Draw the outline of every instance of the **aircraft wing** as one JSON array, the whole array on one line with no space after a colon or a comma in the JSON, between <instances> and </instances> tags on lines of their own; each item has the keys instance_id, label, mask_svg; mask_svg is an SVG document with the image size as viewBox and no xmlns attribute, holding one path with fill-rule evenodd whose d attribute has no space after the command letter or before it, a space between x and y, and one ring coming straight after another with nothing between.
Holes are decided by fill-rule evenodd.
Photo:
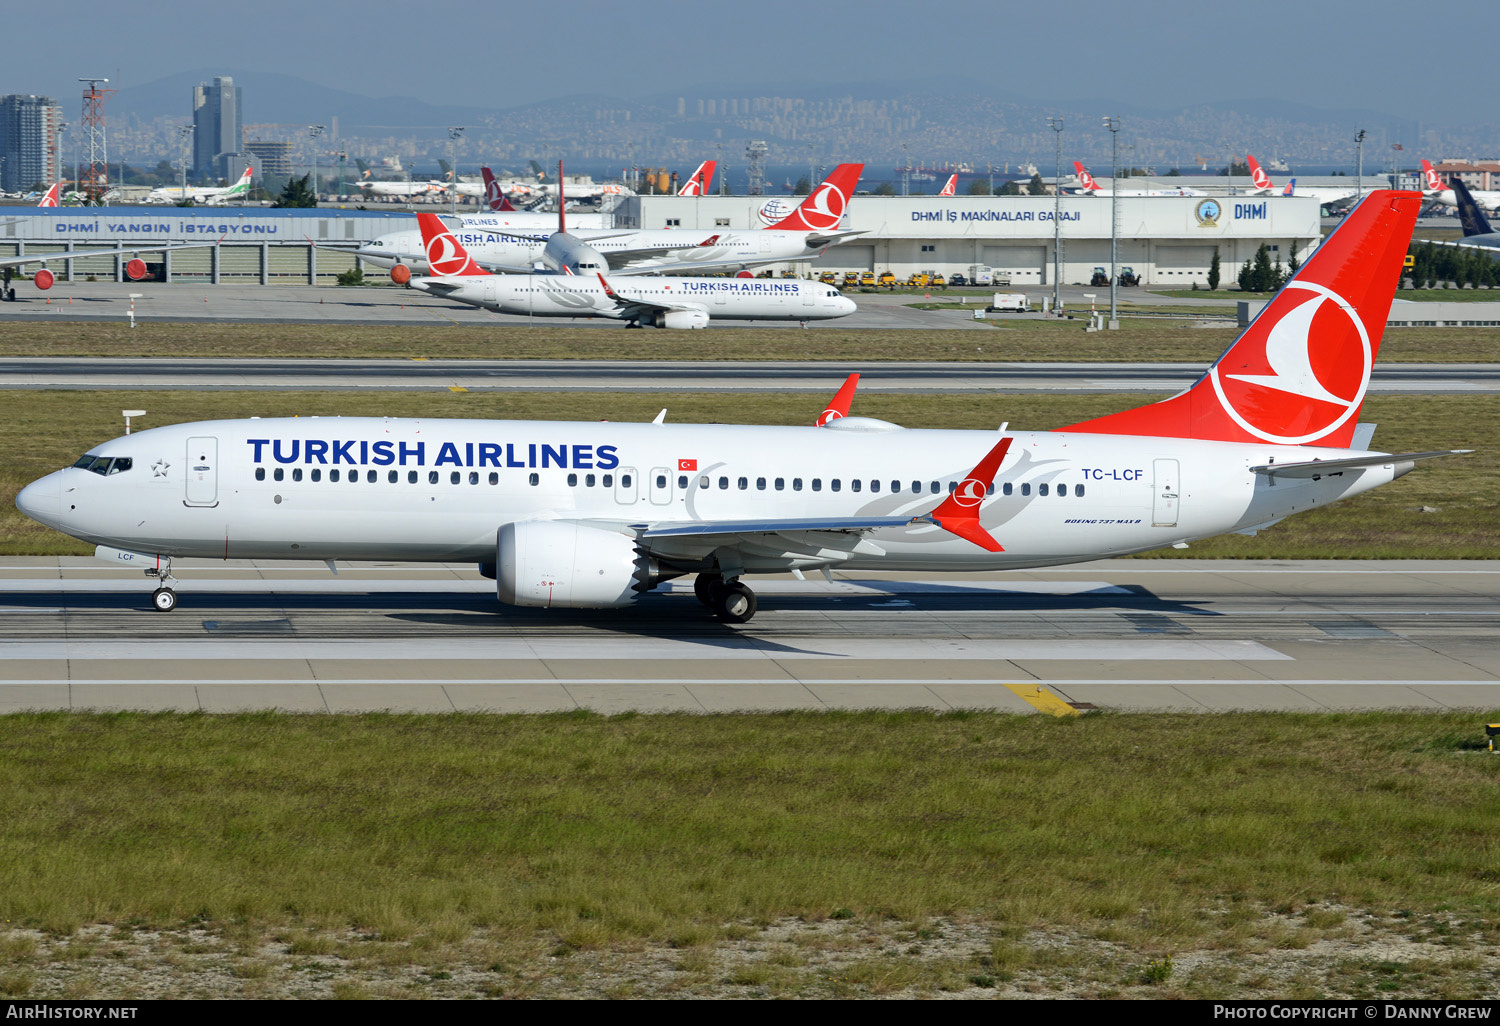
<instances>
[{"instance_id":1,"label":"aircraft wing","mask_svg":"<svg viewBox=\"0 0 1500 1026\"><path fill-rule=\"evenodd\" d=\"M841 230L832 232L815 232L808 235L806 243L810 248L817 247L825 247L843 242L847 239L868 233L864 230Z\"/></svg>"},{"instance_id":2,"label":"aircraft wing","mask_svg":"<svg viewBox=\"0 0 1500 1026\"><path fill-rule=\"evenodd\" d=\"M11 266L20 266L33 263L65 262L84 257L129 253L134 254L142 252L160 252L193 248L205 248L217 246L223 239L205 242L157 245L151 244L129 246L106 249L65 251L0 258L0 267Z\"/></svg>"},{"instance_id":3,"label":"aircraft wing","mask_svg":"<svg viewBox=\"0 0 1500 1026\"><path fill-rule=\"evenodd\" d=\"M881 517L809 518L794 518L749 520L705 521L686 524L676 523L647 528L638 536L645 539L685 537L706 538L761 534L778 534L813 532L861 533L882 528L901 527L917 522L923 522L924 518L907 516L886 516Z\"/></svg>"},{"instance_id":4,"label":"aircraft wing","mask_svg":"<svg viewBox=\"0 0 1500 1026\"><path fill-rule=\"evenodd\" d=\"M704 310L703 305L698 303L684 303L656 301L640 298L622 297L609 286L602 273L598 273L597 276L604 290L606 296L614 302L617 308L629 317L640 315L650 312L659 312L689 310Z\"/></svg>"}]
</instances>

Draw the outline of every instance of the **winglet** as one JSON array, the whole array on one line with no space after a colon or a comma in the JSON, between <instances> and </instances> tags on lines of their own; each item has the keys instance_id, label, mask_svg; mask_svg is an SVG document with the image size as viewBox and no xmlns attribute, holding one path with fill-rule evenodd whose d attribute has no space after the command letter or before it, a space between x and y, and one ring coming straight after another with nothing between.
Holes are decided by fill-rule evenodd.
<instances>
[{"instance_id":1,"label":"winglet","mask_svg":"<svg viewBox=\"0 0 1500 1026\"><path fill-rule=\"evenodd\" d=\"M623 302L608 284L601 272L595 272L598 278L606 296L613 301L617 303Z\"/></svg>"},{"instance_id":2,"label":"winglet","mask_svg":"<svg viewBox=\"0 0 1500 1026\"><path fill-rule=\"evenodd\" d=\"M856 372L849 375L832 400L816 420L816 426L822 427L831 421L848 416L860 375Z\"/></svg>"},{"instance_id":3,"label":"winglet","mask_svg":"<svg viewBox=\"0 0 1500 1026\"><path fill-rule=\"evenodd\" d=\"M991 552L1003 552L1003 548L983 527L979 519L979 508L987 495L1001 464L1008 453L1013 438L1008 436L1001 439L947 498L937 507L926 515L913 518L913 522L930 522Z\"/></svg>"}]
</instances>

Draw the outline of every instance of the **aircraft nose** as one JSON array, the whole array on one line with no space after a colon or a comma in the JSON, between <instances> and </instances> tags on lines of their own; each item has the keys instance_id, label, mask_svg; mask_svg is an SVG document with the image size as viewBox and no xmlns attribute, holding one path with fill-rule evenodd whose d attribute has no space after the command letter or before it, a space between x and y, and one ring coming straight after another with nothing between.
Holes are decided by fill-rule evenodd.
<instances>
[{"instance_id":1,"label":"aircraft nose","mask_svg":"<svg viewBox=\"0 0 1500 1026\"><path fill-rule=\"evenodd\" d=\"M61 495L61 473L53 473L26 486L18 493L15 501L19 511L28 517L48 526L54 526L60 517Z\"/></svg>"},{"instance_id":2,"label":"aircraft nose","mask_svg":"<svg viewBox=\"0 0 1500 1026\"><path fill-rule=\"evenodd\" d=\"M847 297L839 297L839 308L842 314L851 314L857 310L857 305L853 300Z\"/></svg>"}]
</instances>

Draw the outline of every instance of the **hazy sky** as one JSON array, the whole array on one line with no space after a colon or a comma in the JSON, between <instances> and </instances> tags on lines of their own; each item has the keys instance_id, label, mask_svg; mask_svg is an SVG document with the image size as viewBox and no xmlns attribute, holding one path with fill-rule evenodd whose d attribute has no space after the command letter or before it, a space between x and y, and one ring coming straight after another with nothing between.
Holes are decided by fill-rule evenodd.
<instances>
[{"instance_id":1,"label":"hazy sky","mask_svg":"<svg viewBox=\"0 0 1500 1026\"><path fill-rule=\"evenodd\" d=\"M1324 108L1366 108L1415 119L1496 123L1493 90L1500 7L1494 0L1446 0L1436 5L1390 0L1215 3L1211 0L1077 0L1073 3L849 0L839 3L782 0L611 2L429 4L416 0L346 0L325 4L162 0L123 4L86 1L67 12L45 3L9 4L4 15L0 92L47 93L73 105L80 75L117 76L129 87L177 72L217 67L282 72L372 96L408 95L425 101L509 105L575 93L708 95L741 85L786 86L966 76L992 84L996 92L1106 105L1116 96L1131 104L1174 109L1194 102L1272 97Z\"/></svg>"}]
</instances>

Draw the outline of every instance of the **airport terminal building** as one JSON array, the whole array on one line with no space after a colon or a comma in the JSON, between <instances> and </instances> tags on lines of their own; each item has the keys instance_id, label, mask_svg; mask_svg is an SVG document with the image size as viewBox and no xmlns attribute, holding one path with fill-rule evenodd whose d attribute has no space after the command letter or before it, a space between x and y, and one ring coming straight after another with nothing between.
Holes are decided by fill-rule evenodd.
<instances>
[{"instance_id":1,"label":"airport terminal building","mask_svg":"<svg viewBox=\"0 0 1500 1026\"><path fill-rule=\"evenodd\" d=\"M856 197L849 203L842 227L864 233L808 262L768 265L773 272L891 271L903 279L916 272L968 275L978 265L1020 287L1052 284L1056 223L1062 283L1088 283L1094 267L1110 265L1112 207L1116 208L1117 264L1133 268L1145 283L1169 286L1205 285L1214 254L1219 255L1222 281L1232 282L1240 265L1265 244L1276 261L1304 260L1321 237L1318 202L1303 197L1062 197L1058 218L1053 197ZM349 249L381 235L415 227L411 212L344 208L274 209L251 207L108 207L100 208L13 208L13 218L0 225L0 256L140 244L153 278L196 282L327 283L357 264ZM616 228L689 228L730 231L763 228L791 211L798 198L629 196L614 212ZM75 260L72 277L122 280L128 254ZM208 242L223 238L222 246L152 255L149 243Z\"/></svg>"}]
</instances>

